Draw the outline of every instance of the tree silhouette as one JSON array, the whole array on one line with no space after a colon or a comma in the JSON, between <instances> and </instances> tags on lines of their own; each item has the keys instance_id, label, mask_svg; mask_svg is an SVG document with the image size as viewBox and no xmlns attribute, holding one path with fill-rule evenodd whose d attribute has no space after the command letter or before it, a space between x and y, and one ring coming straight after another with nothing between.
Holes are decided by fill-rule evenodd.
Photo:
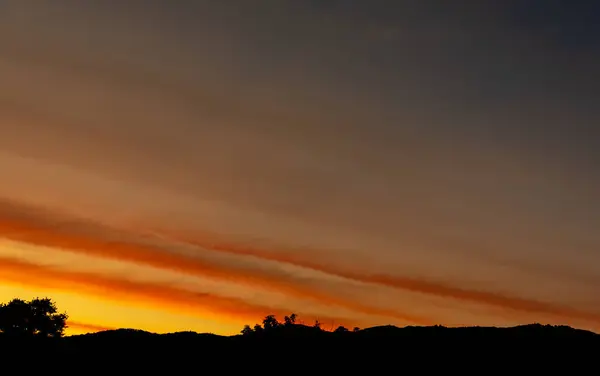
<instances>
[{"instance_id":1,"label":"tree silhouette","mask_svg":"<svg viewBox=\"0 0 600 376\"><path fill-rule=\"evenodd\" d=\"M263 323L263 327L265 331L270 331L280 326L280 323L279 323L274 315L269 315L264 318Z\"/></svg>"},{"instance_id":2,"label":"tree silhouette","mask_svg":"<svg viewBox=\"0 0 600 376\"><path fill-rule=\"evenodd\" d=\"M244 335L249 335L253 333L254 331L249 325L245 325L241 331L241 334Z\"/></svg>"},{"instance_id":3,"label":"tree silhouette","mask_svg":"<svg viewBox=\"0 0 600 376\"><path fill-rule=\"evenodd\" d=\"M262 333L263 331L263 326L262 328L259 324L255 324L254 328L254 332L258 333Z\"/></svg>"},{"instance_id":4,"label":"tree silhouette","mask_svg":"<svg viewBox=\"0 0 600 376\"><path fill-rule=\"evenodd\" d=\"M262 326L259 324L255 324L253 328L249 325L245 325L241 331L241 335L247 336L253 334L259 334L267 332L272 333L277 331L277 329L290 328L296 325L297 316L294 312L290 315L284 317L284 321L285 322L281 323L277 320L275 315L268 315L264 318L262 322Z\"/></svg>"},{"instance_id":5,"label":"tree silhouette","mask_svg":"<svg viewBox=\"0 0 600 376\"><path fill-rule=\"evenodd\" d=\"M333 331L336 333L340 333L349 332L349 330L343 326L340 326Z\"/></svg>"},{"instance_id":6,"label":"tree silhouette","mask_svg":"<svg viewBox=\"0 0 600 376\"><path fill-rule=\"evenodd\" d=\"M0 304L0 332L6 335L24 337L62 337L67 326L66 321L68 317L66 313L59 313L55 303L50 298L36 298L29 301L25 301L21 299L14 299L5 304Z\"/></svg>"},{"instance_id":7,"label":"tree silhouette","mask_svg":"<svg viewBox=\"0 0 600 376\"><path fill-rule=\"evenodd\" d=\"M284 321L285 325L289 326L291 325L295 325L297 317L298 316L294 313L293 312L290 316L286 316L284 317Z\"/></svg>"}]
</instances>

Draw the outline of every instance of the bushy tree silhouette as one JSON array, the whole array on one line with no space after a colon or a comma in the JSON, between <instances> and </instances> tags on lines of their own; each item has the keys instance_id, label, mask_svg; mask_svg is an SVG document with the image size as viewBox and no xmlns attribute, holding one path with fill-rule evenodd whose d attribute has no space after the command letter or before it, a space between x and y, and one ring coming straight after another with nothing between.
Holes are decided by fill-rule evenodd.
<instances>
[{"instance_id":1,"label":"bushy tree silhouette","mask_svg":"<svg viewBox=\"0 0 600 376\"><path fill-rule=\"evenodd\" d=\"M244 335L248 335L254 332L252 328L248 325L245 325L241 331L241 334Z\"/></svg>"},{"instance_id":2,"label":"bushy tree silhouette","mask_svg":"<svg viewBox=\"0 0 600 376\"><path fill-rule=\"evenodd\" d=\"M263 329L266 331L271 331L275 329L280 326L280 324L274 315L269 315L264 318L263 323Z\"/></svg>"},{"instance_id":3,"label":"bushy tree silhouette","mask_svg":"<svg viewBox=\"0 0 600 376\"><path fill-rule=\"evenodd\" d=\"M349 332L349 330L343 326L340 326L333 331L336 333L340 333Z\"/></svg>"},{"instance_id":4,"label":"bushy tree silhouette","mask_svg":"<svg viewBox=\"0 0 600 376\"><path fill-rule=\"evenodd\" d=\"M293 329L296 325L297 316L294 312L290 315L284 317L284 322L280 323L277 319L275 315L267 315L262 321L262 325L256 323L253 328L249 325L245 325L241 331L242 335L246 336L254 334L268 333L272 333L279 332L278 328L279 329Z\"/></svg>"},{"instance_id":5,"label":"bushy tree silhouette","mask_svg":"<svg viewBox=\"0 0 600 376\"><path fill-rule=\"evenodd\" d=\"M66 313L59 313L56 305L50 298L36 298L29 301L25 301L21 299L14 299L5 304L0 304L0 332L5 335L23 337L47 337L51 338L62 337L67 326L66 321L68 317Z\"/></svg>"},{"instance_id":6,"label":"bushy tree silhouette","mask_svg":"<svg viewBox=\"0 0 600 376\"><path fill-rule=\"evenodd\" d=\"M264 329L263 328L263 327L258 324L255 324L254 328L254 332L257 333L262 333Z\"/></svg>"},{"instance_id":7,"label":"bushy tree silhouette","mask_svg":"<svg viewBox=\"0 0 600 376\"><path fill-rule=\"evenodd\" d=\"M286 316L284 317L284 321L285 325L290 326L290 325L294 325L296 323L297 315L294 313L293 312L290 316Z\"/></svg>"}]
</instances>

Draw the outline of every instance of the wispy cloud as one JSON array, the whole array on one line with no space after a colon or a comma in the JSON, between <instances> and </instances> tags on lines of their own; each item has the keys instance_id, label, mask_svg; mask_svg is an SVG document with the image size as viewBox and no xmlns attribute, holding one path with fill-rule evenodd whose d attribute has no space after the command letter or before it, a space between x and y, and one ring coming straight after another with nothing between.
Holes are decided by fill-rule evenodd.
<instances>
[{"instance_id":1,"label":"wispy cloud","mask_svg":"<svg viewBox=\"0 0 600 376\"><path fill-rule=\"evenodd\" d=\"M205 233L202 238L191 238L154 230L152 235L135 234L76 218L63 217L55 213L40 211L30 207L5 202L0 211L0 236L9 239L66 250L95 257L120 260L196 276L215 278L283 293L302 299L311 299L324 304L338 306L364 314L384 316L415 324L431 324L436 322L433 318L363 304L357 299L351 299L336 294L335 286L327 286L327 281L321 279L317 285L278 268L256 267L243 260L247 257L313 270L340 279L361 283L379 285L395 289L529 313L547 314L551 316L600 322L600 314L585 311L558 304L522 298L492 291L476 290L413 277L361 272L359 266L352 269L338 267L326 262L319 262L318 252L307 249L272 249L228 241L221 236ZM223 253L241 257L235 260L210 257L212 253Z\"/></svg>"},{"instance_id":2,"label":"wispy cloud","mask_svg":"<svg viewBox=\"0 0 600 376\"><path fill-rule=\"evenodd\" d=\"M143 305L154 306L159 305L165 309L193 314L203 317L208 317L241 321L253 322L269 314L274 314L280 317L290 313L283 308L258 305L235 298L215 295L208 292L202 293L156 283L135 281L98 274L81 272L37 265L27 261L8 258L0 258L0 280L6 282L66 291L71 291L114 299L133 300ZM341 323L349 323L348 319L319 315L319 319ZM315 320L315 316L303 315L306 320ZM29 278L22 278L25 274Z\"/></svg>"},{"instance_id":3,"label":"wispy cloud","mask_svg":"<svg viewBox=\"0 0 600 376\"><path fill-rule=\"evenodd\" d=\"M0 237L32 244L57 248L90 256L130 262L191 275L215 278L288 294L294 297L314 300L322 304L338 306L365 314L385 316L412 323L425 324L432 323L432 320L415 315L392 310L368 306L357 301L336 295L335 291L328 290L325 281L318 281L320 285L313 283L306 285L307 280L274 268L256 268L241 260L225 262L207 256L212 251L196 247L184 254L178 251L178 243L161 242L157 239L127 233L111 228L74 218L55 216L48 212L37 212L31 208L21 207L6 203L0 213ZM6 215L11 210L12 216Z\"/></svg>"},{"instance_id":4,"label":"wispy cloud","mask_svg":"<svg viewBox=\"0 0 600 376\"><path fill-rule=\"evenodd\" d=\"M106 326L87 323L70 320L68 320L68 324L69 332L71 333L75 332L76 333L90 333L110 330L119 329L112 327Z\"/></svg>"},{"instance_id":5,"label":"wispy cloud","mask_svg":"<svg viewBox=\"0 0 600 376\"><path fill-rule=\"evenodd\" d=\"M342 311L399 323L527 321L540 317L562 322L598 322L599 179L597 86L600 54L587 43L572 43L569 32L550 35L546 20L562 25L551 30L597 30L594 23L581 19L577 26L557 8L548 8L553 17L524 21L538 10L524 9L515 2L483 3L462 8L407 1L327 2L261 1L264 6L233 0L225 2L114 2L33 4L21 1L5 1L0 16L0 131L0 238L57 250L20 260L54 271L46 262L61 252L101 263L121 263L131 271L138 266L186 278L236 285L244 300L262 307L268 292L281 307L319 305L336 317ZM0 250L8 260L19 252ZM73 265L60 270L83 272Z\"/></svg>"},{"instance_id":6,"label":"wispy cloud","mask_svg":"<svg viewBox=\"0 0 600 376\"><path fill-rule=\"evenodd\" d=\"M356 267L352 270L338 267L329 263L318 263L317 250L280 250L271 250L263 248L257 248L249 244L231 243L221 237L212 236L201 240L197 238L188 241L204 248L215 251L257 257L267 260L290 264L359 282L382 285L396 289L412 291L446 298L483 304L511 310L554 315L565 318L577 318L600 322L600 313L591 313L571 308L567 306L522 298L490 291L475 290L412 277L360 272L360 268ZM312 254L314 257L307 258L306 253Z\"/></svg>"}]
</instances>

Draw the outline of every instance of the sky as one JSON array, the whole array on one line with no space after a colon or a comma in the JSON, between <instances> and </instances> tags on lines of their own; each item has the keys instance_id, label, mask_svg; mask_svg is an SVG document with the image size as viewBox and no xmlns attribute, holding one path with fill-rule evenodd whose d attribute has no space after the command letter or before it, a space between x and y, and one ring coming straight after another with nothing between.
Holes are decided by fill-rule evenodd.
<instances>
[{"instance_id":1,"label":"sky","mask_svg":"<svg viewBox=\"0 0 600 376\"><path fill-rule=\"evenodd\" d=\"M509 326L536 322L568 325L600 332L600 72L600 5L582 0L432 1L341 0L115 1L0 1L0 301L48 295L69 315L69 335L113 328L137 328L160 333L189 330L230 335L272 313L280 316L294 312L308 325L319 319L324 328L384 325Z\"/></svg>"}]
</instances>

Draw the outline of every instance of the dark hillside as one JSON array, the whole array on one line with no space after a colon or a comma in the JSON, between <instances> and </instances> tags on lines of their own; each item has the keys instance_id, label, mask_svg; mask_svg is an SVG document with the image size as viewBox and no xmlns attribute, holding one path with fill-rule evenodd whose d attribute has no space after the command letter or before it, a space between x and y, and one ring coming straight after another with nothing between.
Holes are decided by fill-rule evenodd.
<instances>
[{"instance_id":1,"label":"dark hillside","mask_svg":"<svg viewBox=\"0 0 600 376\"><path fill-rule=\"evenodd\" d=\"M155 368L180 372L200 366L235 371L257 371L279 373L273 368L269 371L263 367L289 367L292 359L296 370L310 370L320 366L323 370L342 372L369 371L380 373L399 362L407 367L424 367L433 371L439 367L478 370L493 364L495 368L514 369L519 366L539 370L560 367L571 374L584 365L598 364L600 349L600 335L567 327L528 325L509 328L477 327L454 328L436 327L412 327L400 328L392 326L373 327L357 331L329 332L305 325L284 326L268 332L251 335L222 336L187 332L164 334L155 334L143 331L125 329L51 339L19 339L0 337L1 352L9 359L27 355L42 364L68 359L72 368L77 364L93 364L100 369L131 369L151 371ZM285 361L287 366L277 365Z\"/></svg>"},{"instance_id":2,"label":"dark hillside","mask_svg":"<svg viewBox=\"0 0 600 376\"><path fill-rule=\"evenodd\" d=\"M520 364L529 364L536 367L556 368L559 363L571 367L598 361L600 352L600 335L571 327L534 324L506 328L484 327L469 327L449 328L441 326L409 327L382 326L350 330L341 326L333 331L323 330L318 321L311 326L297 324L297 315L285 316L282 323L273 315L266 316L260 324L244 326L239 335L229 336L190 332L158 334L132 329L113 330L84 335L64 336L68 315L59 312L52 300L46 298L27 301L16 299L0 306L0 355L6 360L30 366L65 365L77 370L80 363L95 368L109 367L144 369L164 368L239 370L281 370L277 364L285 362L288 371L301 368L312 370L325 367L338 372L352 370L358 367L376 368L409 364L423 368L459 366L483 370L481 363L497 367Z\"/></svg>"}]
</instances>

